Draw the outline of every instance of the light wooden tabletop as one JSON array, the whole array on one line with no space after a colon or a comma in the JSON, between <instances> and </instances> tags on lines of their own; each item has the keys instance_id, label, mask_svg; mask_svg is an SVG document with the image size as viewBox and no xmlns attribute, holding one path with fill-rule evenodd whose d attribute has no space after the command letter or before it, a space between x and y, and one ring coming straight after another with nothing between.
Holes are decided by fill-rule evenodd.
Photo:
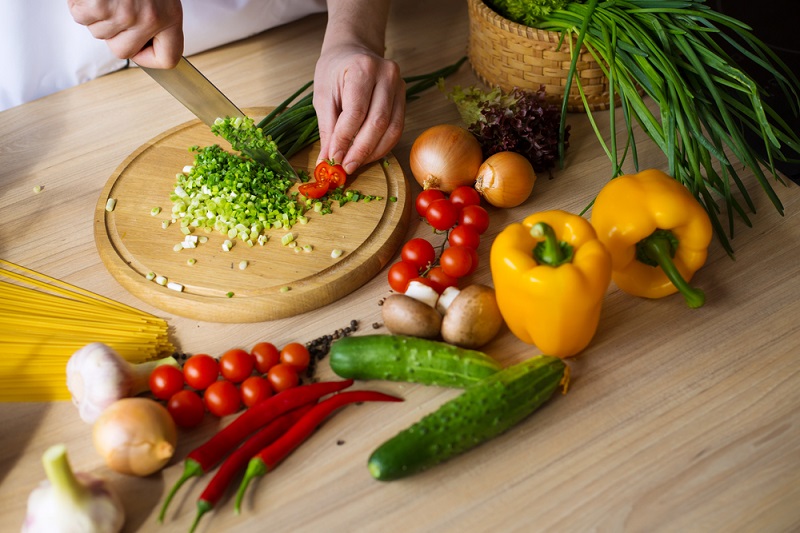
<instances>
[{"instance_id":1,"label":"light wooden tabletop","mask_svg":"<svg viewBox=\"0 0 800 533\"><path fill-rule=\"evenodd\" d=\"M450 462L403 481L383 483L371 479L365 464L371 450L458 392L408 384L372 383L363 386L403 395L404 404L368 404L341 410L278 468L253 487L239 517L228 499L200 523L199 531L625 531L780 532L800 530L800 188L776 185L786 210L783 218L775 211L750 175L744 176L757 205L752 228L737 225L733 261L714 240L706 266L693 279L708 294L705 307L690 311L678 296L655 301L637 299L610 287L595 340L572 364L574 378L568 394L556 398L510 432ZM379 300L389 293L384 270L362 287L337 302L299 316L256 324L212 324L170 315L130 295L111 276L98 255L92 233L96 199L117 166L144 142L194 117L142 72L131 68L0 114L0 257L166 318L182 351L220 354L228 348L267 340L277 344L308 341L358 320L364 334L380 319ZM74 468L107 477L122 495L128 517L125 531L188 531L203 484L190 482L177 497L163 526L155 522L158 506L182 470L182 457L215 430L213 422L181 435L176 459L162 472L143 479L110 473L92 446L90 430L69 402L0 404L0 530L20 530L28 495L44 476L40 459L47 446L66 443ZM276 105L311 77L326 21L320 14L193 58L193 63L241 107ZM577 212L586 206L609 176L609 164L584 116L571 114L572 136L565 169L539 179L531 199L515 209L491 211L492 224L481 243L482 265L472 280L491 284L487 255L491 240L505 225L535 211L557 208ZM410 1L395 4L388 31L388 53L408 75L434 71L464 56L467 42L467 5L463 0ZM425 128L443 122L459 123L456 109L435 89L408 105L405 134L393 152L409 176L408 157L412 142ZM484 350L506 364L538 353L505 331ZM645 141L640 144L641 167L666 167L663 155ZM478 83L466 63L447 85ZM429 236L427 227L414 217L406 237ZM320 378L334 377L326 363L320 364ZM43 193L32 195L34 185L44 185Z\"/></svg>"}]
</instances>

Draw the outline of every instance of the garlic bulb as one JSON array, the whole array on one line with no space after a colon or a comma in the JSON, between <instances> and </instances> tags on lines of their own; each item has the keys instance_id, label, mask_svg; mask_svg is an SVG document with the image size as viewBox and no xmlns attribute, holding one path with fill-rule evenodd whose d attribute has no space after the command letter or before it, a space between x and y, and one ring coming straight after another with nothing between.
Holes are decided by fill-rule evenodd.
<instances>
[{"instance_id":1,"label":"garlic bulb","mask_svg":"<svg viewBox=\"0 0 800 533\"><path fill-rule=\"evenodd\" d=\"M107 483L86 473L73 473L68 460L65 445L59 444L46 450L42 459L48 479L44 481L29 495L27 513L21 531L25 533L116 533L121 530L125 520L124 509L119 499Z\"/></svg>"},{"instance_id":2,"label":"garlic bulb","mask_svg":"<svg viewBox=\"0 0 800 533\"><path fill-rule=\"evenodd\" d=\"M66 367L67 387L71 394L73 402L78 408L81 419L88 423L93 423L104 409L119 399L136 395L149 390L148 378L153 369L163 364L168 364L179 367L177 361L172 356L161 359L138 364L132 364L126 361L110 347L102 343L96 342L85 346L71 356Z\"/></svg>"}]
</instances>

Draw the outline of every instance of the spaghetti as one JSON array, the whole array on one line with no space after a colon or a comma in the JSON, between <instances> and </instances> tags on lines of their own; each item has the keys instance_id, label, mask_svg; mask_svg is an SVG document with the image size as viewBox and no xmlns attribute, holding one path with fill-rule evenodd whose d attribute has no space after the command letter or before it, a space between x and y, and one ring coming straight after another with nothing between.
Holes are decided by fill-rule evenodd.
<instances>
[{"instance_id":1,"label":"spaghetti","mask_svg":"<svg viewBox=\"0 0 800 533\"><path fill-rule=\"evenodd\" d=\"M127 361L137 363L170 355L176 350L168 338L168 326L165 320L124 304L4 260L0 259L0 402L70 400L70 394L66 386L66 364L73 353L90 342L101 342L108 345Z\"/></svg>"}]
</instances>

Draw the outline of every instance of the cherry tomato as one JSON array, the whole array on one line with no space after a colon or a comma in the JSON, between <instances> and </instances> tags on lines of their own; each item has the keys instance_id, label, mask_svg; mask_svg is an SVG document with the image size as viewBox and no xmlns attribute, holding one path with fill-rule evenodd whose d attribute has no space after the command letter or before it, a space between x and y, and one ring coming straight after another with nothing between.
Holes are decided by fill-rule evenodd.
<instances>
[{"instance_id":1,"label":"cherry tomato","mask_svg":"<svg viewBox=\"0 0 800 533\"><path fill-rule=\"evenodd\" d=\"M419 275L419 270L414 264L401 260L390 267L388 274L388 281L391 289L399 293L404 293L408 287L409 281Z\"/></svg>"},{"instance_id":2,"label":"cherry tomato","mask_svg":"<svg viewBox=\"0 0 800 533\"><path fill-rule=\"evenodd\" d=\"M447 287L454 286L458 286L458 279L448 275L444 272L440 265L431 269L428 273L428 278L434 283L438 285L441 289L436 291L440 293L444 291Z\"/></svg>"},{"instance_id":3,"label":"cherry tomato","mask_svg":"<svg viewBox=\"0 0 800 533\"><path fill-rule=\"evenodd\" d=\"M242 349L237 348L226 351L221 357L219 361L220 372L224 378L234 383L241 383L252 374L255 364L255 358L249 353Z\"/></svg>"},{"instance_id":4,"label":"cherry tomato","mask_svg":"<svg viewBox=\"0 0 800 533\"><path fill-rule=\"evenodd\" d=\"M489 216L487 210L478 205L469 205L462 208L459 218L459 224L462 225L471 227L480 234L483 234L489 226Z\"/></svg>"},{"instance_id":5,"label":"cherry tomato","mask_svg":"<svg viewBox=\"0 0 800 533\"><path fill-rule=\"evenodd\" d=\"M167 409L175 423L180 427L185 428L192 428L197 426L202 422L205 415L205 409L202 398L196 392L186 389L184 389L172 395L167 402Z\"/></svg>"},{"instance_id":6,"label":"cherry tomato","mask_svg":"<svg viewBox=\"0 0 800 533\"><path fill-rule=\"evenodd\" d=\"M155 397L161 400L167 400L174 394L183 389L184 385L184 381L183 372L179 368L169 365L160 365L151 372L148 381L150 390Z\"/></svg>"},{"instance_id":7,"label":"cherry tomato","mask_svg":"<svg viewBox=\"0 0 800 533\"><path fill-rule=\"evenodd\" d=\"M467 247L467 249L471 255L471 266L470 270L465 275L469 275L473 273L477 270L479 263L479 256L476 249Z\"/></svg>"},{"instance_id":8,"label":"cherry tomato","mask_svg":"<svg viewBox=\"0 0 800 533\"><path fill-rule=\"evenodd\" d=\"M197 354L192 356L184 363L183 370L185 382L191 387L197 390L203 390L216 381L219 375L219 364L217 360L211 356L206 354Z\"/></svg>"},{"instance_id":9,"label":"cherry tomato","mask_svg":"<svg viewBox=\"0 0 800 533\"><path fill-rule=\"evenodd\" d=\"M315 181L301 184L298 188L299 193L308 198L319 199L327 193L329 188L329 183L326 181Z\"/></svg>"},{"instance_id":10,"label":"cherry tomato","mask_svg":"<svg viewBox=\"0 0 800 533\"><path fill-rule=\"evenodd\" d=\"M450 246L443 251L440 257L440 264L444 273L454 278L459 278L465 276L471 271L472 265L472 255L469 248L461 246Z\"/></svg>"},{"instance_id":11,"label":"cherry tomato","mask_svg":"<svg viewBox=\"0 0 800 533\"><path fill-rule=\"evenodd\" d=\"M310 354L305 345L297 342L286 344L280 351L280 362L291 366L299 373L304 372L308 367L310 363Z\"/></svg>"},{"instance_id":12,"label":"cherry tomato","mask_svg":"<svg viewBox=\"0 0 800 533\"><path fill-rule=\"evenodd\" d=\"M442 286L427 277L418 277L411 280L412 281L416 281L430 287L440 294L444 289Z\"/></svg>"},{"instance_id":13,"label":"cherry tomato","mask_svg":"<svg viewBox=\"0 0 800 533\"><path fill-rule=\"evenodd\" d=\"M231 381L225 380L220 380L213 383L207 387L204 393L203 399L207 409L216 416L221 417L235 413L241 408L242 402L239 391L236 386Z\"/></svg>"},{"instance_id":14,"label":"cherry tomato","mask_svg":"<svg viewBox=\"0 0 800 533\"><path fill-rule=\"evenodd\" d=\"M434 200L443 199L447 198L441 190L435 189L427 189L420 192L415 201L415 208L418 214L422 217L426 216L426 213L429 206Z\"/></svg>"},{"instance_id":15,"label":"cherry tomato","mask_svg":"<svg viewBox=\"0 0 800 533\"><path fill-rule=\"evenodd\" d=\"M436 254L434 247L429 241L423 238L414 238L405 243L401 250L401 256L402 260L411 263L416 266L418 270L424 269L435 260Z\"/></svg>"},{"instance_id":16,"label":"cherry tomato","mask_svg":"<svg viewBox=\"0 0 800 533\"><path fill-rule=\"evenodd\" d=\"M475 188L471 186L464 185L458 187L451 192L449 196L450 200L459 210L468 205L479 205L481 200L480 195Z\"/></svg>"},{"instance_id":17,"label":"cherry tomato","mask_svg":"<svg viewBox=\"0 0 800 533\"><path fill-rule=\"evenodd\" d=\"M280 392L288 389L297 386L299 382L299 376L296 370L293 366L283 363L279 363L271 368L267 374L267 379L275 392Z\"/></svg>"},{"instance_id":18,"label":"cherry tomato","mask_svg":"<svg viewBox=\"0 0 800 533\"><path fill-rule=\"evenodd\" d=\"M258 373L262 374L266 374L271 367L280 362L280 352L274 344L267 342L259 342L252 347L251 352L255 360L255 367Z\"/></svg>"},{"instance_id":19,"label":"cherry tomato","mask_svg":"<svg viewBox=\"0 0 800 533\"><path fill-rule=\"evenodd\" d=\"M329 188L336 188L345 185L347 175L341 164L337 164L332 160L323 160L315 168L314 173L314 177L317 182L321 182L324 181L329 183Z\"/></svg>"},{"instance_id":20,"label":"cherry tomato","mask_svg":"<svg viewBox=\"0 0 800 533\"><path fill-rule=\"evenodd\" d=\"M244 380L240 387L241 398L244 405L249 408L254 406L272 396L273 393L272 388L268 380L259 376L251 376Z\"/></svg>"},{"instance_id":21,"label":"cherry tomato","mask_svg":"<svg viewBox=\"0 0 800 533\"><path fill-rule=\"evenodd\" d=\"M437 230L444 231L452 227L457 223L459 215L456 206L448 199L439 199L433 201L427 209L425 217L428 223Z\"/></svg>"},{"instance_id":22,"label":"cherry tomato","mask_svg":"<svg viewBox=\"0 0 800 533\"><path fill-rule=\"evenodd\" d=\"M474 227L465 225L458 225L451 230L448 239L448 243L452 246L464 246L468 248L477 249L480 243L480 234L476 231Z\"/></svg>"}]
</instances>

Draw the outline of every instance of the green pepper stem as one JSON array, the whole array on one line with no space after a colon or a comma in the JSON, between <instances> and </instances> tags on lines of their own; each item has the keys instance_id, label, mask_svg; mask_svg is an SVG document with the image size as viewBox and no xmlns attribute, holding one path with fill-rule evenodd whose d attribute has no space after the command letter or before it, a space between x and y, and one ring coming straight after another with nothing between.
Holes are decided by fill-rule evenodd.
<instances>
[{"instance_id":1,"label":"green pepper stem","mask_svg":"<svg viewBox=\"0 0 800 533\"><path fill-rule=\"evenodd\" d=\"M562 264L567 263L572 261L574 251L571 245L563 241L559 241L554 231L551 226L543 222L538 222L531 227L530 232L531 236L538 239L543 238L534 248L533 254L538 263L554 267L558 267Z\"/></svg>"},{"instance_id":2,"label":"green pepper stem","mask_svg":"<svg viewBox=\"0 0 800 533\"><path fill-rule=\"evenodd\" d=\"M192 459L186 459L183 472L181 476L169 492L165 500L158 517L158 522L163 522L167 508L173 498L179 489L189 478L201 476L204 473L200 463Z\"/></svg>"},{"instance_id":3,"label":"green pepper stem","mask_svg":"<svg viewBox=\"0 0 800 533\"><path fill-rule=\"evenodd\" d=\"M189 533L194 533L198 524L200 520L204 514L212 509L213 505L209 502L205 500L201 499L197 501L197 506L198 510L194 520L190 528Z\"/></svg>"},{"instance_id":4,"label":"green pepper stem","mask_svg":"<svg viewBox=\"0 0 800 533\"><path fill-rule=\"evenodd\" d=\"M252 458L248 464L247 469L237 492L234 507L234 512L236 515L240 514L241 505L244 495L249 484L254 477L264 476L266 474L267 470L266 464L259 458Z\"/></svg>"},{"instance_id":5,"label":"green pepper stem","mask_svg":"<svg viewBox=\"0 0 800 533\"><path fill-rule=\"evenodd\" d=\"M662 270L675 287L681 292L690 308L698 308L704 305L705 295L703 291L689 285L677 268L672 258L676 240L671 232L657 231L638 243L638 250L647 259L656 263Z\"/></svg>"}]
</instances>

